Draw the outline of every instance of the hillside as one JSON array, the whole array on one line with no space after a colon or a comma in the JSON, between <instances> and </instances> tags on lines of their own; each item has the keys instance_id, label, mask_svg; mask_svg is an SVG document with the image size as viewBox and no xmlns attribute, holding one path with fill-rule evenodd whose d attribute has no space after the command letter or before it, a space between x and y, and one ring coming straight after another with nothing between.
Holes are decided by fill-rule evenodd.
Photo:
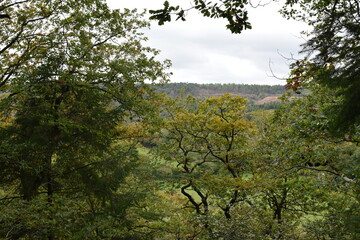
<instances>
[{"instance_id":1,"label":"hillside","mask_svg":"<svg viewBox=\"0 0 360 240\"><path fill-rule=\"evenodd\" d=\"M203 98L210 97L219 96L225 93L230 93L234 95L239 95L248 99L249 99L249 105L255 108L276 108L280 104L278 98L287 91L282 85L259 85L237 84L206 84L184 83L170 83L162 86L156 86L157 91L164 93L171 97L175 97L179 96L182 91L185 96L191 95L197 98ZM265 106L258 106L260 105L267 105Z\"/></svg>"}]
</instances>

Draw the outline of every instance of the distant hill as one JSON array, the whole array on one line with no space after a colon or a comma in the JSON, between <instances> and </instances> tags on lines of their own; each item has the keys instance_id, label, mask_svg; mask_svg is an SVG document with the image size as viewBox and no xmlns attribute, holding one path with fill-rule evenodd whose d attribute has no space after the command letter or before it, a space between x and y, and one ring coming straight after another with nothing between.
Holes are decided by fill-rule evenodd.
<instances>
[{"instance_id":1,"label":"distant hill","mask_svg":"<svg viewBox=\"0 0 360 240\"><path fill-rule=\"evenodd\" d=\"M230 93L236 95L240 95L254 101L260 100L266 97L271 96L280 96L286 92L284 86L280 85L263 85L235 84L207 84L185 83L169 83L162 86L156 86L155 88L159 91L165 93L171 97L175 97L179 95L182 89L183 89L185 95L191 95L198 98L207 97L217 96L221 95L225 93Z\"/></svg>"},{"instance_id":2,"label":"distant hill","mask_svg":"<svg viewBox=\"0 0 360 240\"><path fill-rule=\"evenodd\" d=\"M204 98L208 97L219 96L225 93L230 93L234 95L239 95L248 99L249 99L249 104L253 109L262 108L269 109L277 108L280 104L278 98L287 91L282 85L259 85L237 84L206 84L184 83L170 83L162 86L155 86L156 90L160 92L165 93L170 97L175 97L179 96L182 91L185 96L191 95L197 98ZM262 106L256 106L258 105L264 105Z\"/></svg>"}]
</instances>

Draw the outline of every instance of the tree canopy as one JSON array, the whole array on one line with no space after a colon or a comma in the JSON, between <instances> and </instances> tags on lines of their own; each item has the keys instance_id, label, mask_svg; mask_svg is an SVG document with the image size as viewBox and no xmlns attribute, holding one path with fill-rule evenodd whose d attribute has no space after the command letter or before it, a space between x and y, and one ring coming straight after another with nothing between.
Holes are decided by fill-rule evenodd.
<instances>
[{"instance_id":1,"label":"tree canopy","mask_svg":"<svg viewBox=\"0 0 360 240\"><path fill-rule=\"evenodd\" d=\"M306 86L306 82L314 82L331 88L341 97L338 102L329 113L337 116L332 120L333 124L332 128L334 132L350 130L359 123L359 117L360 109L359 88L360 74L359 70L360 48L360 18L359 3L357 0L343 1L339 0L327 1L303 1L287 1L285 6L282 11L285 16L294 18L308 23L314 29L309 33L309 38L303 46L303 52L307 53L307 57L303 60L294 63L293 68L294 77L290 79L289 84L294 86L300 84Z\"/></svg>"},{"instance_id":2,"label":"tree canopy","mask_svg":"<svg viewBox=\"0 0 360 240\"><path fill-rule=\"evenodd\" d=\"M166 82L168 77L166 70L168 62L161 63L155 60L156 50L141 45L145 39L137 29L149 26L136 11L124 10L110 10L104 1L38 1L27 0L23 1L4 1L0 10L10 17L2 19L0 51L1 63L0 69L2 97L0 106L2 121L0 130L1 142L0 146L1 178L2 188L7 190L2 201L22 198L25 202L20 201L10 209L27 209L23 214L2 218L3 235L12 238L71 238L76 234L85 238L106 237L106 229L116 225L121 226L112 236L120 233L129 223L125 218L125 211L137 198L137 194L120 190L126 178L138 164L138 155L136 149L137 139L123 130L123 126L136 122L144 124L156 111L155 94L148 84ZM60 214L69 214L69 220L76 215L80 216L78 224L67 225L55 231L56 225L62 225ZM35 215L41 219L42 224L34 225L30 215L42 209L46 212L45 216ZM107 227L102 227L103 216L113 216ZM71 205L70 209L57 209L62 204ZM88 224L95 229L89 232L84 230Z\"/></svg>"},{"instance_id":3,"label":"tree canopy","mask_svg":"<svg viewBox=\"0 0 360 240\"><path fill-rule=\"evenodd\" d=\"M181 84L163 87L172 91L173 86L183 87L182 93L174 99L159 93L152 85L167 83L169 61L159 62L156 57L159 51L144 46L145 38L140 30L149 25L136 10L110 10L104 0L5 0L0 3L0 167L0 238L7 239L277 239L341 239L352 240L359 239L360 199L360 168L358 92L359 68L359 2L354 0L287 1L282 11L284 15L305 21L315 27L303 49L309 56L292 64L287 86L294 94L287 92L281 98L282 104L275 110L249 110L245 97L226 93L220 96L198 98L183 95L193 91L194 85ZM207 17L227 19L229 29L235 34L249 28L245 1L225 0L214 2L193 0L194 7ZM162 23L171 20L170 13L175 12L180 20L185 17L186 9L171 6L165 1L164 9L152 11L153 17ZM260 90L257 86L213 85L210 88ZM281 87L264 87L268 91L284 91ZM293 95L305 89L307 93L298 98Z\"/></svg>"}]
</instances>

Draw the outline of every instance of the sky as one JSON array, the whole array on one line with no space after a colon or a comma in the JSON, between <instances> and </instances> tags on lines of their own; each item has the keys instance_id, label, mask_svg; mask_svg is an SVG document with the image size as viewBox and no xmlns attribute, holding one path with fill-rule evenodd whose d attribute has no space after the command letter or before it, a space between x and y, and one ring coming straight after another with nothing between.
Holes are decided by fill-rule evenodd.
<instances>
[{"instance_id":1,"label":"sky","mask_svg":"<svg viewBox=\"0 0 360 240\"><path fill-rule=\"evenodd\" d=\"M188 12L187 21L173 21L162 26L158 26L157 22L152 22L150 30L144 30L145 34L150 40L145 44L161 51L159 60L168 59L172 60L172 73L171 82L209 83L259 84L266 85L285 84L285 79L289 72L289 58L299 58L298 53L301 49L300 45L305 41L300 32L308 28L304 24L283 18L278 11L282 6L276 2L271 2L271 4L253 9L249 7L249 19L253 28L240 34L233 34L225 28L226 22L220 19L211 19L203 17L195 11ZM111 8L117 8L160 9L165 0L106 0ZM178 0L168 0L173 5L189 6L190 1Z\"/></svg>"}]
</instances>

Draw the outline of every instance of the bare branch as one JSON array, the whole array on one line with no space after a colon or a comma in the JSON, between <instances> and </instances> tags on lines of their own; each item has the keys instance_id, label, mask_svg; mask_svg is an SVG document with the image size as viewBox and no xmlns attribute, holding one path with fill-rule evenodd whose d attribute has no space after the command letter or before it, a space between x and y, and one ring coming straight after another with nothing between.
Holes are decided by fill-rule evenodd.
<instances>
[{"instance_id":1,"label":"bare branch","mask_svg":"<svg viewBox=\"0 0 360 240\"><path fill-rule=\"evenodd\" d=\"M300 170L304 169L317 171L322 172L326 172L337 176L341 178L345 181L348 182L355 183L356 181L336 172L326 169L321 169L313 167L299 166L295 166L290 169L297 168L299 170Z\"/></svg>"},{"instance_id":2,"label":"bare branch","mask_svg":"<svg viewBox=\"0 0 360 240\"><path fill-rule=\"evenodd\" d=\"M10 4L2 7L0 7L0 12L3 11L8 8L15 5L28 2L31 0L23 0L25 1L15 2Z\"/></svg>"},{"instance_id":3,"label":"bare branch","mask_svg":"<svg viewBox=\"0 0 360 240\"><path fill-rule=\"evenodd\" d=\"M22 24L21 28L17 35L2 49L0 51L0 55L2 54L13 45L14 45L16 41L20 38L21 34L24 32L24 28L26 24L24 24L26 23Z\"/></svg>"},{"instance_id":4,"label":"bare branch","mask_svg":"<svg viewBox=\"0 0 360 240\"><path fill-rule=\"evenodd\" d=\"M185 191L188 188L192 186L192 182L190 181L189 183L181 188L181 192L184 196L185 195L195 208L197 213L200 214L201 212L200 208L200 204L198 204L190 194Z\"/></svg>"},{"instance_id":5,"label":"bare branch","mask_svg":"<svg viewBox=\"0 0 360 240\"><path fill-rule=\"evenodd\" d=\"M286 78L281 78L275 75L275 73L273 71L271 64L271 62L272 64L271 59L269 59L269 68L271 73L272 74L267 76L275 78L279 80L286 80Z\"/></svg>"}]
</instances>

